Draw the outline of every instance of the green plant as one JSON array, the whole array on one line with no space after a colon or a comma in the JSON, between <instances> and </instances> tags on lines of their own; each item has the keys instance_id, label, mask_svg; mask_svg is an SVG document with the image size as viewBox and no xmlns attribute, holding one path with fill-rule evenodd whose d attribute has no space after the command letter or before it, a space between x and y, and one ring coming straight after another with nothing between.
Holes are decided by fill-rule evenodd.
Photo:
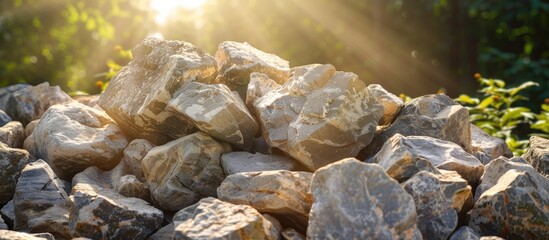
<instances>
[{"instance_id":1,"label":"green plant","mask_svg":"<svg viewBox=\"0 0 549 240\"><path fill-rule=\"evenodd\" d=\"M528 145L528 140L524 140L519 137L525 134L518 134L517 127L521 124L530 124L536 116L529 108L521 106L516 106L517 101L529 100L525 96L518 94L523 90L538 85L537 83L529 81L523 83L516 87L509 88L505 88L505 83L503 80L481 77L479 73L474 76L480 83L483 88L478 91L484 95L483 99L473 98L464 94L461 95L455 100L465 105L469 110L471 122L493 136L504 139L515 155L520 155L524 152ZM546 118L545 127L549 126ZM541 128L544 125L540 123Z\"/></svg>"},{"instance_id":2,"label":"green plant","mask_svg":"<svg viewBox=\"0 0 549 240\"><path fill-rule=\"evenodd\" d=\"M536 122L531 125L531 128L534 129L544 132L542 133L536 133L532 135L535 135L540 136L545 138L549 138L549 98L546 98L544 102L541 106L541 109L540 114L535 114Z\"/></svg>"}]
</instances>

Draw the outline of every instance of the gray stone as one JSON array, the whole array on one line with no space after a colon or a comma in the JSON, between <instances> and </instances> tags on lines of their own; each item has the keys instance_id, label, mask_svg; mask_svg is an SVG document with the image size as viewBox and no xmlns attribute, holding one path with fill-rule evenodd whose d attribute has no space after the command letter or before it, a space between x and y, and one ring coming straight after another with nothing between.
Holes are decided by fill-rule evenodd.
<instances>
[{"instance_id":1,"label":"gray stone","mask_svg":"<svg viewBox=\"0 0 549 240\"><path fill-rule=\"evenodd\" d=\"M15 215L14 230L36 233L48 232L60 239L66 239L70 238L69 227L69 219L68 196L64 189L64 184L55 174L48 164L42 160L38 160L29 164L23 169L17 184L13 201Z\"/></svg>"},{"instance_id":2,"label":"gray stone","mask_svg":"<svg viewBox=\"0 0 549 240\"><path fill-rule=\"evenodd\" d=\"M9 107L6 112L15 120L20 122L25 125L34 120L41 118L48 108L56 104L68 103L74 101L71 97L61 90L59 86L50 86L48 82L45 82L38 85L24 88L12 93L12 94L8 102Z\"/></svg>"},{"instance_id":3,"label":"gray stone","mask_svg":"<svg viewBox=\"0 0 549 240\"><path fill-rule=\"evenodd\" d=\"M78 102L91 107L95 107L100 96L100 94L95 94L97 95L88 95L76 96L72 98Z\"/></svg>"},{"instance_id":4,"label":"gray stone","mask_svg":"<svg viewBox=\"0 0 549 240\"><path fill-rule=\"evenodd\" d=\"M7 227L6 223L4 223L4 220L0 217L0 230L8 230L8 225Z\"/></svg>"},{"instance_id":5,"label":"gray stone","mask_svg":"<svg viewBox=\"0 0 549 240\"><path fill-rule=\"evenodd\" d=\"M366 159L376 154L387 140L397 133L406 136L427 136L456 143L466 151L472 153L470 123L468 110L447 96L440 94L432 95L427 95L416 98L406 104L394 121L389 127L382 130L377 134L369 145L360 152L359 159Z\"/></svg>"},{"instance_id":6,"label":"gray stone","mask_svg":"<svg viewBox=\"0 0 549 240\"><path fill-rule=\"evenodd\" d=\"M23 143L26 137L25 134L25 130L23 126L20 122L15 121L11 121L0 128L0 141L10 147L15 148L21 148L23 147Z\"/></svg>"},{"instance_id":7,"label":"gray stone","mask_svg":"<svg viewBox=\"0 0 549 240\"><path fill-rule=\"evenodd\" d=\"M91 166L96 166L104 170L110 169L117 165L121 157L123 149L127 146L128 142L115 122L103 112L76 102L71 103L55 105L49 108L43 116L31 135L25 141L24 146L31 154L48 162L56 174L61 178L65 180L69 180L77 173Z\"/></svg>"},{"instance_id":8,"label":"gray stone","mask_svg":"<svg viewBox=\"0 0 549 240\"><path fill-rule=\"evenodd\" d=\"M306 238L305 236L294 229L292 228L287 228L282 231L282 238L285 240L305 240Z\"/></svg>"},{"instance_id":9,"label":"gray stone","mask_svg":"<svg viewBox=\"0 0 549 240\"><path fill-rule=\"evenodd\" d=\"M11 148L1 142L0 145L0 207L12 199L15 192L17 182L20 176L21 172L26 165L28 163L33 160L27 151L22 149L17 149Z\"/></svg>"},{"instance_id":10,"label":"gray stone","mask_svg":"<svg viewBox=\"0 0 549 240\"><path fill-rule=\"evenodd\" d=\"M462 226L452 234L449 240L479 240L480 238L481 237L477 234L479 233L474 232L473 229L467 226Z\"/></svg>"},{"instance_id":11,"label":"gray stone","mask_svg":"<svg viewBox=\"0 0 549 240\"><path fill-rule=\"evenodd\" d=\"M433 167L446 170L456 171L471 184L475 184L480 178L484 170L484 165L472 155L466 152L459 146L455 143L425 136L410 136L406 137L397 133L386 142L378 153L373 157L373 162L378 163L383 167L390 176L401 182L409 178L419 171L424 170L435 173L437 172Z\"/></svg>"},{"instance_id":12,"label":"gray stone","mask_svg":"<svg viewBox=\"0 0 549 240\"><path fill-rule=\"evenodd\" d=\"M25 139L29 137L31 135L35 128L38 124L40 120L41 119L37 119L30 122L25 126Z\"/></svg>"},{"instance_id":13,"label":"gray stone","mask_svg":"<svg viewBox=\"0 0 549 240\"><path fill-rule=\"evenodd\" d=\"M267 220L258 212L252 207L245 205L236 205L218 200L211 197L201 199L198 203L178 211L174 217L175 232L174 233L174 239L259 239L276 239L276 236L271 236L271 222Z\"/></svg>"},{"instance_id":14,"label":"gray stone","mask_svg":"<svg viewBox=\"0 0 549 240\"><path fill-rule=\"evenodd\" d=\"M6 230L0 230L0 240L53 240L53 238L46 237L44 234L32 234L21 232Z\"/></svg>"},{"instance_id":15,"label":"gray stone","mask_svg":"<svg viewBox=\"0 0 549 240\"><path fill-rule=\"evenodd\" d=\"M280 239L281 237L281 233L283 230L281 223L274 217L268 214L262 214L263 218L271 223L271 224L270 228L267 229L270 233L271 236L273 236L273 239Z\"/></svg>"},{"instance_id":16,"label":"gray stone","mask_svg":"<svg viewBox=\"0 0 549 240\"><path fill-rule=\"evenodd\" d=\"M242 99L246 98L247 85L250 81L250 74L254 72L265 74L279 84L283 84L290 76L291 72L288 62L273 54L266 53L253 47L249 43L244 43L225 41L220 44L215 55L217 62L219 74L215 82L226 84L232 90L238 92Z\"/></svg>"},{"instance_id":17,"label":"gray stone","mask_svg":"<svg viewBox=\"0 0 549 240\"><path fill-rule=\"evenodd\" d=\"M293 76L281 87L268 93L256 101L254 105L259 117L263 135L270 146L279 148L297 160L308 169L314 170L343 158L356 156L363 147L369 144L373 137L378 123L383 113L383 107L374 97L370 95L364 83L354 73L337 72L332 65L324 65L314 64L295 68Z\"/></svg>"},{"instance_id":18,"label":"gray stone","mask_svg":"<svg viewBox=\"0 0 549 240\"><path fill-rule=\"evenodd\" d=\"M163 212L149 205L146 201L135 198L127 198L109 189L101 188L100 186L81 183L74 185L70 198L70 231L73 237L85 237L93 239L144 239L157 230L160 229L163 217Z\"/></svg>"},{"instance_id":19,"label":"gray stone","mask_svg":"<svg viewBox=\"0 0 549 240\"><path fill-rule=\"evenodd\" d=\"M529 141L529 146L526 152L523 156L539 173L549 178L549 140L541 137L536 136L532 136Z\"/></svg>"},{"instance_id":20,"label":"gray stone","mask_svg":"<svg viewBox=\"0 0 549 240\"><path fill-rule=\"evenodd\" d=\"M186 86L179 95L171 100L166 108L169 111L175 112L175 115L183 121L188 121L193 123L197 128L218 140L226 142L245 150L249 150L258 131L258 125L248 111L242 99L232 93L227 86L220 84L207 85L202 83L193 82L186 85Z\"/></svg>"},{"instance_id":21,"label":"gray stone","mask_svg":"<svg viewBox=\"0 0 549 240\"><path fill-rule=\"evenodd\" d=\"M30 87L30 85L26 84L17 84L6 87L0 88L0 110L5 111L3 112L8 112L8 108L15 107L13 106L8 105L8 102L13 93L20 90L24 88Z\"/></svg>"},{"instance_id":22,"label":"gray stone","mask_svg":"<svg viewBox=\"0 0 549 240\"><path fill-rule=\"evenodd\" d=\"M225 177L220 162L221 155L231 150L229 145L218 142L209 136L201 132L198 132L151 149L142 161L142 167L144 175L151 190L151 196L153 200L160 208L173 211L177 211L196 202L201 198L209 196L217 197L216 190L219 186Z\"/></svg>"},{"instance_id":23,"label":"gray stone","mask_svg":"<svg viewBox=\"0 0 549 240\"><path fill-rule=\"evenodd\" d=\"M11 200L3 206L0 211L0 217L4 219L5 223L12 228L13 228L14 223L15 219L15 213L13 204L13 200Z\"/></svg>"},{"instance_id":24,"label":"gray stone","mask_svg":"<svg viewBox=\"0 0 549 240\"><path fill-rule=\"evenodd\" d=\"M306 172L294 172L282 170L276 171L250 172L237 173L228 176L217 189L217 193L220 200L236 204L242 204L249 205L262 213L269 213L279 217L288 225L302 229L306 229L308 220L308 216L312 201L309 189L312 173Z\"/></svg>"},{"instance_id":25,"label":"gray stone","mask_svg":"<svg viewBox=\"0 0 549 240\"><path fill-rule=\"evenodd\" d=\"M384 109L383 115L379 122L379 125L387 125L391 124L400 111L404 105L403 100L399 97L391 93L384 89L381 85L377 84L370 84L367 88L372 96L375 98L383 105Z\"/></svg>"},{"instance_id":26,"label":"gray stone","mask_svg":"<svg viewBox=\"0 0 549 240\"><path fill-rule=\"evenodd\" d=\"M376 164L363 163L353 158L347 158L319 169L314 173L311 185L311 191L313 198L313 204L310 212L307 233L308 239L399 239L421 239L421 234L416 225L417 217L413 198L394 180L386 174L380 166Z\"/></svg>"},{"instance_id":27,"label":"gray stone","mask_svg":"<svg viewBox=\"0 0 549 240\"><path fill-rule=\"evenodd\" d=\"M157 231L153 234L148 237L147 240L162 240L173 239L173 238L175 227L173 223L171 223L163 227L159 230Z\"/></svg>"},{"instance_id":28,"label":"gray stone","mask_svg":"<svg viewBox=\"0 0 549 240\"><path fill-rule=\"evenodd\" d=\"M492 187L483 192L475 203L470 215L469 225L474 231L479 232L486 236L491 235L502 237L508 239L549 239L549 197L549 180L538 173L511 169L501 176L496 184Z\"/></svg>"},{"instance_id":29,"label":"gray stone","mask_svg":"<svg viewBox=\"0 0 549 240\"><path fill-rule=\"evenodd\" d=\"M455 172L447 172L443 174L435 174L425 171L421 171L401 185L413 198L415 203L418 219L417 226L421 232L424 239L437 239L446 240L458 226L458 214L467 202L472 203L472 195L471 188L466 181Z\"/></svg>"},{"instance_id":30,"label":"gray stone","mask_svg":"<svg viewBox=\"0 0 549 240\"><path fill-rule=\"evenodd\" d=\"M246 95L245 102L247 107L252 111L254 110L254 102L258 99L267 94L267 93L282 86L265 74L260 73L256 72L250 73L250 81L248 85ZM257 115L256 112L252 114Z\"/></svg>"},{"instance_id":31,"label":"gray stone","mask_svg":"<svg viewBox=\"0 0 549 240\"><path fill-rule=\"evenodd\" d=\"M158 145L189 134L195 131L191 123L184 122L174 116L173 112L166 111L165 108L170 99L189 82L194 81L209 83L213 82L217 74L216 62L213 57L191 44L183 41L171 41L149 38L139 44L132 50L133 60L111 79L108 87L96 103L110 115L120 126L125 133L131 138L146 139Z\"/></svg>"},{"instance_id":32,"label":"gray stone","mask_svg":"<svg viewBox=\"0 0 549 240\"><path fill-rule=\"evenodd\" d=\"M150 150L157 146L152 143L144 139L135 139L129 143L127 147L123 150L124 156L120 162L125 162L129 169L131 174L133 175L142 182L145 182L145 180L142 169L142 160Z\"/></svg>"},{"instance_id":33,"label":"gray stone","mask_svg":"<svg viewBox=\"0 0 549 240\"><path fill-rule=\"evenodd\" d=\"M8 123L9 122L13 121L12 120L10 116L2 110L0 108L0 127L1 127Z\"/></svg>"},{"instance_id":34,"label":"gray stone","mask_svg":"<svg viewBox=\"0 0 549 240\"><path fill-rule=\"evenodd\" d=\"M495 158L502 156L509 158L513 157L513 154L504 140L490 135L475 125L472 124L470 125L472 142L471 146L475 156L485 165Z\"/></svg>"},{"instance_id":35,"label":"gray stone","mask_svg":"<svg viewBox=\"0 0 549 240\"><path fill-rule=\"evenodd\" d=\"M221 155L221 163L224 171L226 175L229 175L242 172L270 171L275 170L284 170L293 171L302 170L300 165L294 160L288 157L280 155L266 155L259 153L254 154L247 152L232 152Z\"/></svg>"}]
</instances>

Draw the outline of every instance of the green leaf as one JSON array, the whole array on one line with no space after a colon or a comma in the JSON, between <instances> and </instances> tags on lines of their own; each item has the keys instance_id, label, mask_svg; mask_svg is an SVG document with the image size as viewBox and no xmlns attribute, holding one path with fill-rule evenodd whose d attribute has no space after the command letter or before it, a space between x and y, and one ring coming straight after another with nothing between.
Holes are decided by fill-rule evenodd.
<instances>
[{"instance_id":1,"label":"green leaf","mask_svg":"<svg viewBox=\"0 0 549 240\"><path fill-rule=\"evenodd\" d=\"M535 86L539 86L539 84L535 82L529 81L523 83L517 87L511 89L510 95L513 96L519 92L527 88Z\"/></svg>"},{"instance_id":2,"label":"green leaf","mask_svg":"<svg viewBox=\"0 0 549 240\"><path fill-rule=\"evenodd\" d=\"M462 94L456 99L455 100L461 103L471 104L471 105L480 103L479 102L479 99L475 98L472 98L467 95L463 94Z\"/></svg>"},{"instance_id":3,"label":"green leaf","mask_svg":"<svg viewBox=\"0 0 549 240\"><path fill-rule=\"evenodd\" d=\"M489 106L489 105L493 103L494 100L492 96L488 97L482 100L478 106L478 108L483 109L484 109Z\"/></svg>"},{"instance_id":4,"label":"green leaf","mask_svg":"<svg viewBox=\"0 0 549 240\"><path fill-rule=\"evenodd\" d=\"M521 114L529 112L531 110L525 107L518 107L516 108L512 108L507 110L504 114L501 119L502 124L505 125L511 120L514 120L519 118L523 118L525 117Z\"/></svg>"}]
</instances>

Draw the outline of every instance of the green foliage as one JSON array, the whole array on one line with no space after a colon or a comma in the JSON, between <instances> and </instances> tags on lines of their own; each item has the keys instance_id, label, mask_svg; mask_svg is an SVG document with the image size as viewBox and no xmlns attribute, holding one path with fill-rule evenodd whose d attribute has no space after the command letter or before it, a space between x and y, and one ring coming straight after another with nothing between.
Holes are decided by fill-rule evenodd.
<instances>
[{"instance_id":1,"label":"green foliage","mask_svg":"<svg viewBox=\"0 0 549 240\"><path fill-rule=\"evenodd\" d=\"M546 102L541 105L541 110L540 114L536 114L535 116L537 121L531 125L531 129L535 129L540 131L544 133L537 133L533 135L536 135L541 136L549 139L549 98L544 101Z\"/></svg>"}]
</instances>

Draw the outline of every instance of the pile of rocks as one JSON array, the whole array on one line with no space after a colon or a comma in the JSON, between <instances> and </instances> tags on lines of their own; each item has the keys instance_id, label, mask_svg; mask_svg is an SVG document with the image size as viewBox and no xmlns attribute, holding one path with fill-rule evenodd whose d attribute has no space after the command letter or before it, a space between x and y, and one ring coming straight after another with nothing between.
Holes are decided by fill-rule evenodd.
<instances>
[{"instance_id":1,"label":"pile of rocks","mask_svg":"<svg viewBox=\"0 0 549 240\"><path fill-rule=\"evenodd\" d=\"M0 89L0 208L0 239L68 239L75 238L110 239L479 239L485 236L530 239L549 239L549 140L533 136L527 153L521 157L513 157L504 141L490 136L469 123L467 110L445 95L425 95L406 103L377 84L367 85L353 73L337 71L332 65L315 64L290 68L287 61L254 48L246 43L222 42L214 57L187 42L146 39L132 50L134 59L113 78L105 92L99 96L73 99L58 88L44 83L36 86L16 85Z\"/></svg>"}]
</instances>

